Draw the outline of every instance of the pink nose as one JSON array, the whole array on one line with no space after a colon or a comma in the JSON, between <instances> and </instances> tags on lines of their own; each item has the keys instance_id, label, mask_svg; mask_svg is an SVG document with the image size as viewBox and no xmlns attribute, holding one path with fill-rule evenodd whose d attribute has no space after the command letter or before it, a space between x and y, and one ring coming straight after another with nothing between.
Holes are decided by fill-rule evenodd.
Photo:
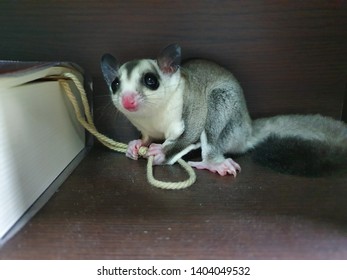
<instances>
[{"instance_id":1,"label":"pink nose","mask_svg":"<svg viewBox=\"0 0 347 280\"><path fill-rule=\"evenodd\" d=\"M125 109L129 111L136 111L138 108L138 103L139 97L137 93L133 92L125 92L122 97L122 104Z\"/></svg>"}]
</instances>

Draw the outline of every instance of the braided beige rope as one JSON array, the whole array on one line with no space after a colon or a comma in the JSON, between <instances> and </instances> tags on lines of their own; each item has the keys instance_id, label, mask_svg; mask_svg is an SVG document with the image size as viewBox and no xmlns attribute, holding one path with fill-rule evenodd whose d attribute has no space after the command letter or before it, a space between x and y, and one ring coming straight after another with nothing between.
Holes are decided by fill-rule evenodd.
<instances>
[{"instance_id":1,"label":"braided beige rope","mask_svg":"<svg viewBox=\"0 0 347 280\"><path fill-rule=\"evenodd\" d=\"M94 124L89 105L86 93L83 86L79 80L74 74L70 73L64 73L63 76L65 78L60 78L59 81L63 88L75 111L76 117L77 119L85 129L97 138L102 144L111 149L118 152L125 153L128 147L126 144L117 142L107 137L99 132L96 128ZM177 190L186 188L192 185L196 180L196 175L194 171L191 166L181 159L177 161L186 172L188 173L189 177L187 180L178 182L166 182L155 179L153 175L153 156L148 158L147 167L147 179L150 184L158 188L167 189L172 189ZM74 84L79 92L82 100L83 110L81 110L78 102L70 87L68 80L72 80ZM145 156L147 152L147 147L141 147L139 153L140 156Z\"/></svg>"}]
</instances>

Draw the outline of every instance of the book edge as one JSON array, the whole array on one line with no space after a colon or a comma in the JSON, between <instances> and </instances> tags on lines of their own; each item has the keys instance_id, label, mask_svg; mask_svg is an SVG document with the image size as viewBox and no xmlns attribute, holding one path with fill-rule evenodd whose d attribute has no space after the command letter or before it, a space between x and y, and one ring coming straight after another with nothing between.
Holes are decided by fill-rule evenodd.
<instances>
[{"instance_id":1,"label":"book edge","mask_svg":"<svg viewBox=\"0 0 347 280\"><path fill-rule=\"evenodd\" d=\"M82 82L86 76L86 74L80 66L74 63L68 62L24 62L6 61L6 63L4 61L0 61L0 68L2 65L5 69L4 63L9 65L13 65L13 67L19 67L13 71L4 72L0 72L0 88L7 88L17 86L40 79L50 76L63 74L65 72L71 72L77 76ZM31 65L26 67L20 65Z\"/></svg>"},{"instance_id":2,"label":"book edge","mask_svg":"<svg viewBox=\"0 0 347 280\"><path fill-rule=\"evenodd\" d=\"M42 208L49 200L69 176L76 168L79 164L86 156L90 150L92 146L87 144L77 155L65 168L57 177L46 189L15 223L0 240L0 249L5 243L16 235Z\"/></svg>"}]
</instances>

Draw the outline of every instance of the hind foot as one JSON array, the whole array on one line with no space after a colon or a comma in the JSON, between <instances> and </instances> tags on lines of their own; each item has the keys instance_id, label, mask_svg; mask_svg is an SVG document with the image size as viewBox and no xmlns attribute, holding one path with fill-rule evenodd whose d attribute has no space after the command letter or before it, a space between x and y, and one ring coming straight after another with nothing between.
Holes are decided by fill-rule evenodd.
<instances>
[{"instance_id":1,"label":"hind foot","mask_svg":"<svg viewBox=\"0 0 347 280\"><path fill-rule=\"evenodd\" d=\"M212 162L203 161L201 162L188 162L189 165L198 169L206 169L214 173L218 173L219 175L224 176L229 174L234 176L235 177L236 177L238 172L241 172L241 168L239 164L238 164L230 158L228 158L223 161L218 163Z\"/></svg>"}]
</instances>

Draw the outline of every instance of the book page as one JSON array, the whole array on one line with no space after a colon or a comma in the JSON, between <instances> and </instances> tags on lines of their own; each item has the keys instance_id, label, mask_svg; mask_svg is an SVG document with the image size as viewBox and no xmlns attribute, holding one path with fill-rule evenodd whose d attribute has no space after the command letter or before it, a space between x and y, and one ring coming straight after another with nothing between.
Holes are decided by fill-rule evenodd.
<instances>
[{"instance_id":1,"label":"book page","mask_svg":"<svg viewBox=\"0 0 347 280\"><path fill-rule=\"evenodd\" d=\"M72 108L61 87L57 81L43 81L10 88L0 88L0 237L4 235L32 204L57 177L85 146L85 131L76 121Z\"/></svg>"}]
</instances>

